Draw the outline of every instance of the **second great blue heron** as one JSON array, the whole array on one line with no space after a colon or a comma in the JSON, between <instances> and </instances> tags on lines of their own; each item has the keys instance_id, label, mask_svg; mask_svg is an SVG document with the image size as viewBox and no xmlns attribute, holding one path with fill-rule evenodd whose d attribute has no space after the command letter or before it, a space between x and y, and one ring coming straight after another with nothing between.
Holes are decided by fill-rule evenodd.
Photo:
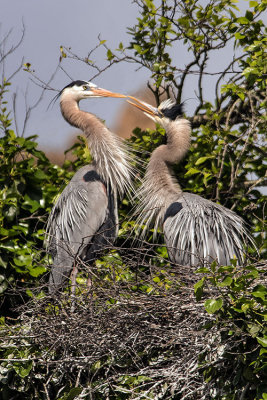
<instances>
[{"instance_id":1,"label":"second great blue heron","mask_svg":"<svg viewBox=\"0 0 267 400\"><path fill-rule=\"evenodd\" d=\"M133 173L127 148L117 136L108 130L102 122L94 115L79 109L79 100L95 97L125 97L125 96L102 89L90 82L78 80L73 82L67 86L59 93L61 110L63 116L69 124L81 129L86 136L93 161L92 165L86 165L78 170L59 197L50 214L47 228L48 248L53 258L53 263L49 280L49 286L51 294L61 286L68 277L73 267L74 275L72 279L74 283L77 272L76 264L79 259L83 261L92 262L100 250L112 244L116 238L118 229L117 197L123 195L124 192L132 189L131 180Z\"/></svg>"},{"instance_id":2,"label":"second great blue heron","mask_svg":"<svg viewBox=\"0 0 267 400\"><path fill-rule=\"evenodd\" d=\"M247 231L243 220L237 214L222 206L195 194L183 192L172 172L170 165L181 161L189 150L191 139L191 128L190 123L186 118L181 118L182 112L182 106L174 103L170 100L165 101L157 108L133 98L137 103L129 102L139 108L148 116L161 125L166 130L167 143L154 150L151 156L144 179L139 191L140 202L136 214L139 216L137 220L138 225L146 224L146 229L153 224L155 236L159 225L163 230L166 244L171 261L183 265L197 266L217 260L220 265L228 265L231 259L236 258L240 264L244 258L244 242L254 242Z\"/></svg>"}]
</instances>

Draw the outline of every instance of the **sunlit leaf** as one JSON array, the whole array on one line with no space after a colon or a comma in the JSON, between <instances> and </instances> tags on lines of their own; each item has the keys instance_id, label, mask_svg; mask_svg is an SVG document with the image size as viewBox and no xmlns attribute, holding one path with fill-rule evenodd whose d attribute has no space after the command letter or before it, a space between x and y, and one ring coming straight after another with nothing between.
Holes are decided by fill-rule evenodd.
<instances>
[{"instance_id":1,"label":"sunlit leaf","mask_svg":"<svg viewBox=\"0 0 267 400\"><path fill-rule=\"evenodd\" d=\"M222 298L217 298L219 299L210 299L206 300L204 304L205 308L208 313L212 314L214 313L222 308L223 302Z\"/></svg>"}]
</instances>

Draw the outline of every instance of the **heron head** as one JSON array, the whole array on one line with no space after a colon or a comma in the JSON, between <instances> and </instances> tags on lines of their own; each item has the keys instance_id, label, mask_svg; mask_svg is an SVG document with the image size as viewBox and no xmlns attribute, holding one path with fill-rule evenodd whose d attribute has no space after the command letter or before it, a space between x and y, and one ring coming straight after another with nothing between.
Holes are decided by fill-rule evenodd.
<instances>
[{"instance_id":1,"label":"heron head","mask_svg":"<svg viewBox=\"0 0 267 400\"><path fill-rule=\"evenodd\" d=\"M134 106L143 111L145 115L152 119L153 121L162 125L166 122L174 121L176 118L181 116L183 111L183 104L177 104L169 99L164 101L160 104L158 108L151 105L145 102L139 100L131 96L127 96L136 102L135 103L129 100L127 100L130 104Z\"/></svg>"},{"instance_id":2,"label":"heron head","mask_svg":"<svg viewBox=\"0 0 267 400\"><path fill-rule=\"evenodd\" d=\"M182 116L183 112L183 102L182 104L178 104L173 101L170 99L163 101L158 108L163 116L163 118L166 118L172 121L175 121L177 118Z\"/></svg>"},{"instance_id":3,"label":"heron head","mask_svg":"<svg viewBox=\"0 0 267 400\"><path fill-rule=\"evenodd\" d=\"M114 93L105 89L99 87L93 83L88 81L78 80L72 82L64 88L62 90L59 94L58 96L66 96L77 101L88 98L93 97L110 97L125 98L126 96L118 93Z\"/></svg>"}]
</instances>

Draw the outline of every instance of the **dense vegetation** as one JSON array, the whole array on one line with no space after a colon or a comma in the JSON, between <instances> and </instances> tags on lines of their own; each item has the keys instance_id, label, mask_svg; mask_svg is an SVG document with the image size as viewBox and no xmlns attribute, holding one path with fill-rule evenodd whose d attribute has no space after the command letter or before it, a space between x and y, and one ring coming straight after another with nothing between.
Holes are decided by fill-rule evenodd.
<instances>
[{"instance_id":1,"label":"dense vegetation","mask_svg":"<svg viewBox=\"0 0 267 400\"><path fill-rule=\"evenodd\" d=\"M150 238L137 245L130 236L133 221L129 220L131 205L126 197L120 207L120 235L116 245L92 266L87 266L93 275L91 292L85 288L86 271L80 272L74 311L68 288L58 299L50 299L46 289L50 260L43 245L46 221L59 187L63 188L77 169L91 159L82 137L73 148L74 161L67 161L60 167L52 164L38 148L35 136L25 138L14 130L10 104L6 103L6 92L12 90L11 81L3 79L0 86L0 170L0 233L1 351L0 372L1 398L5 399L188 399L267 400L266 265L264 261L266 250L264 239L264 218L265 200L260 189L266 181L263 157L266 152L264 141L266 129L266 51L267 45L266 30L260 16L267 8L267 1L250 1L246 12L241 15L234 0L213 0L208 2L164 0L134 0L141 11L136 25L129 30L130 43L126 46L120 42L117 50L109 49L103 39L98 45L106 51L107 64L97 67L99 73L119 62L133 62L151 71L150 87L158 104L164 95L171 96L181 103L188 78L198 76L196 90L198 103L190 118L193 128L192 146L184 162L175 169L183 188L218 202L235 211L248 222L259 249L259 256L250 248L246 265L239 267L234 259L230 266L218 266L214 262L208 267L196 270L170 264L160 234L158 244L153 244ZM162 140L164 131L158 126L155 131L143 132L137 128L131 142L134 149L142 152L144 159ZM208 60L224 47L233 48L233 56L223 71L214 71ZM187 48L192 59L187 65L176 65L173 60L175 52L181 44ZM213 75L217 76L213 101L206 101L205 78ZM88 58L80 57L61 47L61 61L70 56L97 68ZM31 72L29 63L25 69Z\"/></svg>"}]
</instances>

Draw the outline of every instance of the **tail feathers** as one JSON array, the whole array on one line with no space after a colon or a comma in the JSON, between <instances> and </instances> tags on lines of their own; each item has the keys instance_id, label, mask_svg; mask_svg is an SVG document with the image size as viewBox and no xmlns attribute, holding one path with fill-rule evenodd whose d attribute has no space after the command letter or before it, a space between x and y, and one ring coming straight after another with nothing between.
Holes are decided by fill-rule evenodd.
<instances>
[{"instance_id":1,"label":"tail feathers","mask_svg":"<svg viewBox=\"0 0 267 400\"><path fill-rule=\"evenodd\" d=\"M63 287L66 283L70 275L72 269L73 261L73 259L71 264L67 265L67 263L58 263L54 262L52 266L49 278L49 294L54 294Z\"/></svg>"}]
</instances>

